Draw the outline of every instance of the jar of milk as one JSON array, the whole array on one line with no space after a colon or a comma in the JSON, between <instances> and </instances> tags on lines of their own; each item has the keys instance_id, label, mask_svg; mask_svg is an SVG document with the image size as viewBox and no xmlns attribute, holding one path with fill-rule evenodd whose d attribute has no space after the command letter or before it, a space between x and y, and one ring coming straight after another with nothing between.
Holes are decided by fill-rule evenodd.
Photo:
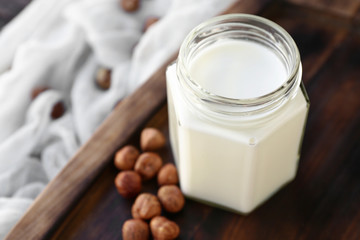
<instances>
[{"instance_id":1,"label":"jar of milk","mask_svg":"<svg viewBox=\"0 0 360 240\"><path fill-rule=\"evenodd\" d=\"M299 53L296 44L285 30L269 20L256 16L244 14L231 14L213 18L195 28L188 34L181 47L177 61L167 68L167 85L169 120L171 144L179 174L181 188L185 196L247 214L272 195L285 184L292 180L295 176L300 155L300 151L309 105L308 97L301 82L302 70Z\"/></svg>"}]
</instances>

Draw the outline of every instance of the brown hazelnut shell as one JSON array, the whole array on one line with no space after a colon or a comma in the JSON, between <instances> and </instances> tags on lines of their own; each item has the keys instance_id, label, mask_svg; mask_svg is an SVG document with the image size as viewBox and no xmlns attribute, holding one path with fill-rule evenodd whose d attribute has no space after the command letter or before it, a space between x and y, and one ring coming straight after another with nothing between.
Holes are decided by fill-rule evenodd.
<instances>
[{"instance_id":1,"label":"brown hazelnut shell","mask_svg":"<svg viewBox=\"0 0 360 240\"><path fill-rule=\"evenodd\" d=\"M178 225L175 222L171 221L165 217L161 216L155 216L150 222L150 226L151 232L154 238L154 239L165 240L169 240L174 239L178 237L180 233L180 229Z\"/></svg>"},{"instance_id":2,"label":"brown hazelnut shell","mask_svg":"<svg viewBox=\"0 0 360 240\"><path fill-rule=\"evenodd\" d=\"M163 185L169 185L178 184L179 180L177 170L174 164L170 163L168 163L161 167L161 168L158 173L157 177L157 181L160 186Z\"/></svg>"},{"instance_id":3,"label":"brown hazelnut shell","mask_svg":"<svg viewBox=\"0 0 360 240\"><path fill-rule=\"evenodd\" d=\"M126 221L125 221L122 228L122 234L123 240L144 240L149 239L150 233L149 229L149 225L144 221L140 219L130 219Z\"/></svg>"},{"instance_id":4,"label":"brown hazelnut shell","mask_svg":"<svg viewBox=\"0 0 360 240\"><path fill-rule=\"evenodd\" d=\"M161 214L161 205L158 199L155 195L148 193L141 193L136 199L133 205L131 210L133 218L138 219L148 220L152 218Z\"/></svg>"},{"instance_id":5,"label":"brown hazelnut shell","mask_svg":"<svg viewBox=\"0 0 360 240\"><path fill-rule=\"evenodd\" d=\"M183 209L185 203L185 199L181 191L178 186L174 185L166 185L159 188L157 195L162 205L167 212L174 213L178 212Z\"/></svg>"},{"instance_id":6,"label":"brown hazelnut shell","mask_svg":"<svg viewBox=\"0 0 360 240\"><path fill-rule=\"evenodd\" d=\"M143 180L148 180L152 178L157 174L160 169L162 165L162 160L160 156L158 154L150 152L145 152L140 155L135 164L134 169L134 170L140 174Z\"/></svg>"},{"instance_id":7,"label":"brown hazelnut shell","mask_svg":"<svg viewBox=\"0 0 360 240\"><path fill-rule=\"evenodd\" d=\"M115 179L115 185L119 194L123 196L125 198L132 198L136 196L140 193L142 186L142 181L140 175L134 171L128 170L127 171L123 171L118 174Z\"/></svg>"},{"instance_id":8,"label":"brown hazelnut shell","mask_svg":"<svg viewBox=\"0 0 360 240\"><path fill-rule=\"evenodd\" d=\"M133 169L136 161L140 154L140 153L137 148L131 145L126 145L116 152L114 159L114 165L120 170L129 170Z\"/></svg>"},{"instance_id":9,"label":"brown hazelnut shell","mask_svg":"<svg viewBox=\"0 0 360 240\"><path fill-rule=\"evenodd\" d=\"M166 140L165 136L157 129L155 128L146 128L142 130L140 138L140 145L142 150L145 151L155 151L165 146Z\"/></svg>"}]
</instances>

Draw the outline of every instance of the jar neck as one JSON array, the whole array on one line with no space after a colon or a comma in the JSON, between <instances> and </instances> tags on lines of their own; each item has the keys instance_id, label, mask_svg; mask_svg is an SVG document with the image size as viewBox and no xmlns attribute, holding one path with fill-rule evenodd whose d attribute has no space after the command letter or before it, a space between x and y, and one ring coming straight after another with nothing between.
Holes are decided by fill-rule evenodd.
<instances>
[{"instance_id":1,"label":"jar neck","mask_svg":"<svg viewBox=\"0 0 360 240\"><path fill-rule=\"evenodd\" d=\"M282 28L276 24L266 19L257 16L245 14L230 14L213 18L192 30L185 39L181 47L177 61L177 77L181 87L184 91L185 99L201 113L210 118L224 119L223 118L236 120L250 118L257 118L269 114L285 104L290 99L295 95L299 88L302 72L299 53L295 43L288 33ZM189 71L192 60L204 49L220 40L236 40L249 41L263 46L269 49L276 54L284 65L287 73L287 77L283 84L275 90L258 97L250 98L238 99L221 96L208 91L201 86L190 76Z\"/></svg>"}]
</instances>

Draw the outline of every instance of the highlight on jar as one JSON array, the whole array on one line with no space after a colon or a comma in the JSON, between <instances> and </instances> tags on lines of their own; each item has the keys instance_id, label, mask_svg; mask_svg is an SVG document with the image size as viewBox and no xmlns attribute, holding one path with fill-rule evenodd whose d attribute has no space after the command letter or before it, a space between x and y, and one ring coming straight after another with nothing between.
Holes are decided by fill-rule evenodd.
<instances>
[{"instance_id":1,"label":"highlight on jar","mask_svg":"<svg viewBox=\"0 0 360 240\"><path fill-rule=\"evenodd\" d=\"M299 51L293 39L283 28L273 22L261 17L245 14L230 14L213 18L201 24L191 31L182 43L177 60L169 66L166 72L170 137L171 145L179 175L181 189L187 197L216 206L245 214L252 211L294 178L296 174L309 106L309 100L301 80L302 70Z\"/></svg>"}]
</instances>

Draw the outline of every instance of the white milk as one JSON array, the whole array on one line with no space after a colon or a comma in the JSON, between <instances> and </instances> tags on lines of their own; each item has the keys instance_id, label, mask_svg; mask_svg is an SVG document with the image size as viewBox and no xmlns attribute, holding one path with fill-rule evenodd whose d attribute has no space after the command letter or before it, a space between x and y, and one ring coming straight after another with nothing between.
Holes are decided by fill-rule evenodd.
<instances>
[{"instance_id":1,"label":"white milk","mask_svg":"<svg viewBox=\"0 0 360 240\"><path fill-rule=\"evenodd\" d=\"M197 83L205 89L214 94L229 98L242 99L248 99L265 95L279 88L287 80L287 73L283 64L275 54L267 48L255 43L243 41L229 40L225 40L210 46L204 51L200 52L191 63L189 71L190 77Z\"/></svg>"},{"instance_id":2,"label":"white milk","mask_svg":"<svg viewBox=\"0 0 360 240\"><path fill-rule=\"evenodd\" d=\"M299 156L299 152L308 106L303 93L300 88L296 95L281 107L259 120L240 120L236 125L209 120L198 114L198 109L191 107L186 100L176 74L176 64L172 64L167 71L167 87L170 131L171 143L179 173L181 189L186 196L211 203L243 213L248 213L265 200L285 184L295 177ZM263 96L279 88L287 79L288 72L285 66L277 55L265 47L254 43L241 40L223 40L215 43L201 51L191 62L189 72L191 79L210 93L229 98L246 99Z\"/></svg>"}]
</instances>

